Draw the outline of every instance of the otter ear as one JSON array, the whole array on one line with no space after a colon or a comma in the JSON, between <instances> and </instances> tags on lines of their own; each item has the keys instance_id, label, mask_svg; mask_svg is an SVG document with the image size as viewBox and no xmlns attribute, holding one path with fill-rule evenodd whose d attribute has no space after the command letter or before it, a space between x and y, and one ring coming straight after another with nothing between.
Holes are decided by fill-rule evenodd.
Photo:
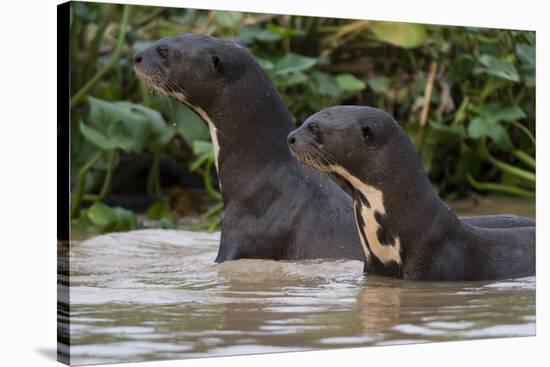
<instances>
[{"instance_id":1,"label":"otter ear","mask_svg":"<svg viewBox=\"0 0 550 367\"><path fill-rule=\"evenodd\" d=\"M372 139L372 132L371 128L367 125L361 127L361 131L364 141L367 142Z\"/></svg>"},{"instance_id":2,"label":"otter ear","mask_svg":"<svg viewBox=\"0 0 550 367\"><path fill-rule=\"evenodd\" d=\"M219 73L223 73L223 66L220 57L216 55L212 55L212 64L215 71Z\"/></svg>"}]
</instances>

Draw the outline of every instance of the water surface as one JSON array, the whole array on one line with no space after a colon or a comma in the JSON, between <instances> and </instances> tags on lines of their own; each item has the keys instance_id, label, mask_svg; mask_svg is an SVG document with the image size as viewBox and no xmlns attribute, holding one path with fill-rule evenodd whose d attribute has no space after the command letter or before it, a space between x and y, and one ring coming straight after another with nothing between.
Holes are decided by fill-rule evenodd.
<instances>
[{"instance_id":1,"label":"water surface","mask_svg":"<svg viewBox=\"0 0 550 367\"><path fill-rule=\"evenodd\" d=\"M219 243L219 234L169 230L149 230L105 235L82 241L72 241L70 252L70 327L67 322L68 308L62 303L59 318L62 333L72 338L72 364L85 364L138 361L286 351L475 339L493 337L527 336L535 334L535 277L491 282L474 282L456 283L403 281L362 274L362 263L355 261L312 261L290 262L258 260L239 260L217 265L213 263ZM67 291L67 279L60 275L60 292ZM67 351L66 345L60 343L60 350Z\"/></svg>"}]
</instances>

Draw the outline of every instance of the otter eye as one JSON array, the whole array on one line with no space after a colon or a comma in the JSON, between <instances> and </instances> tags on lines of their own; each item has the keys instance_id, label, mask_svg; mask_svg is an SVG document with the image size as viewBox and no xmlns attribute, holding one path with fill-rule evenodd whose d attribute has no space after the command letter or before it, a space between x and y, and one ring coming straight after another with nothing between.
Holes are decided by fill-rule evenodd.
<instances>
[{"instance_id":1,"label":"otter eye","mask_svg":"<svg viewBox=\"0 0 550 367\"><path fill-rule=\"evenodd\" d=\"M363 126L361 129L362 134L365 141L370 140L372 137L372 132L369 126Z\"/></svg>"},{"instance_id":2,"label":"otter eye","mask_svg":"<svg viewBox=\"0 0 550 367\"><path fill-rule=\"evenodd\" d=\"M212 64L215 70L219 72L221 72L223 71L220 57L216 55L213 55L212 58Z\"/></svg>"},{"instance_id":3,"label":"otter eye","mask_svg":"<svg viewBox=\"0 0 550 367\"><path fill-rule=\"evenodd\" d=\"M158 47L157 48L157 52L161 58L165 59L166 58L168 53L168 49L164 46L160 46Z\"/></svg>"},{"instance_id":4,"label":"otter eye","mask_svg":"<svg viewBox=\"0 0 550 367\"><path fill-rule=\"evenodd\" d=\"M313 134L316 135L319 133L319 126L315 123L310 123L308 126L309 131Z\"/></svg>"}]
</instances>

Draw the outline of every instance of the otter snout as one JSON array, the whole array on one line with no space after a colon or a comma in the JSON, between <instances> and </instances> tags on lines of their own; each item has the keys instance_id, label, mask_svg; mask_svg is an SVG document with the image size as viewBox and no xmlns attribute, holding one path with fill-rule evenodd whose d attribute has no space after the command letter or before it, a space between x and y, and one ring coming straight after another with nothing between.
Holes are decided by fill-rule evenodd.
<instances>
[{"instance_id":1,"label":"otter snout","mask_svg":"<svg viewBox=\"0 0 550 367\"><path fill-rule=\"evenodd\" d=\"M296 143L296 136L295 138L294 133L297 131L294 131L290 133L287 138L287 143L289 146L290 147Z\"/></svg>"},{"instance_id":2,"label":"otter snout","mask_svg":"<svg viewBox=\"0 0 550 367\"><path fill-rule=\"evenodd\" d=\"M300 129L297 129L290 133L287 138L287 143L290 151L294 154L299 154L304 151L307 147L306 146L308 145Z\"/></svg>"},{"instance_id":3,"label":"otter snout","mask_svg":"<svg viewBox=\"0 0 550 367\"><path fill-rule=\"evenodd\" d=\"M135 54L133 59L134 65L140 64L143 60L142 52L140 51Z\"/></svg>"}]
</instances>

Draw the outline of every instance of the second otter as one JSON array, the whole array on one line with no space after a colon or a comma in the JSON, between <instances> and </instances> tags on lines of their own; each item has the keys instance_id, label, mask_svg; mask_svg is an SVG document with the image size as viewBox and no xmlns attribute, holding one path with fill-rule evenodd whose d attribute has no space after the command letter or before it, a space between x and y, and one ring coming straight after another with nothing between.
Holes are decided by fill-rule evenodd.
<instances>
[{"instance_id":1,"label":"second otter","mask_svg":"<svg viewBox=\"0 0 550 367\"><path fill-rule=\"evenodd\" d=\"M289 135L288 142L291 151L301 163L326 173L337 176L347 182L354 193L354 205L357 224L367 261L367 272L413 280L484 280L535 275L535 220L509 215L462 219L458 218L433 190L413 147L408 137L390 115L376 108L355 106L340 106L324 110L308 118L301 127ZM475 222L493 223L492 228L476 227Z\"/></svg>"}]
</instances>

